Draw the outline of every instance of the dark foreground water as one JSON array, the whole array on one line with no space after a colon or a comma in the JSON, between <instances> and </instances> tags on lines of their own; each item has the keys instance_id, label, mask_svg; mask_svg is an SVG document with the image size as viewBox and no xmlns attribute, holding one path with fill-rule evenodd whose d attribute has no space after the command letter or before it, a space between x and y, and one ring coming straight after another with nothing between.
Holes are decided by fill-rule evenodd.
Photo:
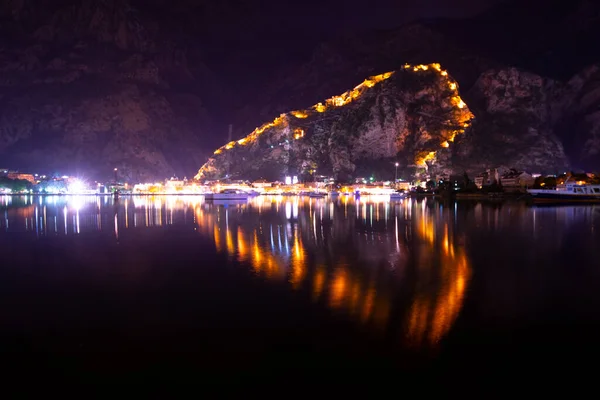
<instances>
[{"instance_id":1,"label":"dark foreground water","mask_svg":"<svg viewBox=\"0 0 600 400\"><path fill-rule=\"evenodd\" d=\"M430 199L396 201L374 198L328 200L304 198L260 197L241 204L211 204L198 197L125 197L114 203L111 198L81 197L4 197L0 197L0 310L2 363L13 368L46 368L79 376L103 376L202 370L231 379L237 376L269 374L292 379L288 371L316 371L325 368L335 371L398 370L417 375L495 376L499 371L530 374L541 369L573 371L597 360L600 334L600 206L534 208L521 203L438 202Z\"/></svg>"}]
</instances>

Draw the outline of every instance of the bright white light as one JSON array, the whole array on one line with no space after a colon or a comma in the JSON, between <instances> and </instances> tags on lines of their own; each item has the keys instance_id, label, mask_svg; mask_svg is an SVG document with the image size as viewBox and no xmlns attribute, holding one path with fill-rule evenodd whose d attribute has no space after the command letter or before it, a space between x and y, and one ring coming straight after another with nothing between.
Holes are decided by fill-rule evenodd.
<instances>
[{"instance_id":1,"label":"bright white light","mask_svg":"<svg viewBox=\"0 0 600 400\"><path fill-rule=\"evenodd\" d=\"M69 198L69 204L73 210L78 211L82 208L83 205L85 200L83 197L79 196L76 196Z\"/></svg>"},{"instance_id":2,"label":"bright white light","mask_svg":"<svg viewBox=\"0 0 600 400\"><path fill-rule=\"evenodd\" d=\"M68 189L69 193L74 194L78 194L82 193L85 189L85 184L81 181L77 179L75 180L74 180L69 184Z\"/></svg>"},{"instance_id":3,"label":"bright white light","mask_svg":"<svg viewBox=\"0 0 600 400\"><path fill-rule=\"evenodd\" d=\"M293 184L297 184L298 182L298 178L297 176L293 176L292 178L292 182Z\"/></svg>"},{"instance_id":4,"label":"bright white light","mask_svg":"<svg viewBox=\"0 0 600 400\"><path fill-rule=\"evenodd\" d=\"M290 185L292 182L292 178L290 176L286 176L285 179L285 183L286 185Z\"/></svg>"}]
</instances>

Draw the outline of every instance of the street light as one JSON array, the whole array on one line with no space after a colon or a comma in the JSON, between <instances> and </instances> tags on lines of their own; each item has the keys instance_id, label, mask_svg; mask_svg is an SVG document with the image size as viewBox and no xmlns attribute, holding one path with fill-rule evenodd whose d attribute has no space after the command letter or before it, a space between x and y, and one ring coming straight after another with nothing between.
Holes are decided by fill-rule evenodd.
<instances>
[{"instance_id":1,"label":"street light","mask_svg":"<svg viewBox=\"0 0 600 400\"><path fill-rule=\"evenodd\" d=\"M118 180L117 178L117 174L118 168L115 167L114 169L114 173L115 183L116 184Z\"/></svg>"},{"instance_id":2,"label":"street light","mask_svg":"<svg viewBox=\"0 0 600 400\"><path fill-rule=\"evenodd\" d=\"M399 164L397 161L395 164L395 181L394 181L396 184L397 180L397 171Z\"/></svg>"}]
</instances>

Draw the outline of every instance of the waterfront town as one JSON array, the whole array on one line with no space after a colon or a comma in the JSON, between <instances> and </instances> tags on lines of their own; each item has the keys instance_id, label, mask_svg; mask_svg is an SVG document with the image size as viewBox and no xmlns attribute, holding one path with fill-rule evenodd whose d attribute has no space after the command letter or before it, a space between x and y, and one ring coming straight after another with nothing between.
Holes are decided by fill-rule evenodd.
<instances>
[{"instance_id":1,"label":"waterfront town","mask_svg":"<svg viewBox=\"0 0 600 400\"><path fill-rule=\"evenodd\" d=\"M279 181L258 180L254 181L228 179L209 181L200 181L192 179L172 177L163 181L146 183L126 182L120 178L116 167L113 178L102 182L96 181L89 181L82 177L18 171L0 168L0 194L36 194L63 195L67 194L90 195L128 194L149 195L205 195L229 190L252 195L298 195L320 193L324 195L333 192L345 194L389 195L395 193L402 193L408 195L438 195L451 193L455 197L499 194L516 195L526 194L528 189L552 189L560 187L568 181L579 185L600 184L600 174L565 172L559 175L543 175L514 169L502 168L489 169L471 177L467 173L448 177L436 177L426 181L412 181L401 179L382 181L373 176L357 178L353 182L341 183L328 176L315 176L311 182L300 182L297 176L285 176Z\"/></svg>"}]
</instances>

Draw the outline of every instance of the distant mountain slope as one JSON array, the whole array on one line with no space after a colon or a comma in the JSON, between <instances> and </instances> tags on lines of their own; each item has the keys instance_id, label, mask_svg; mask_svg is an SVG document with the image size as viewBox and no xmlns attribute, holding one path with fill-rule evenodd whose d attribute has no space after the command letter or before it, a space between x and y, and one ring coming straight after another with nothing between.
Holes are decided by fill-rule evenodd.
<instances>
[{"instance_id":1,"label":"distant mountain slope","mask_svg":"<svg viewBox=\"0 0 600 400\"><path fill-rule=\"evenodd\" d=\"M532 74L523 74L516 70L494 72L479 79L476 85L480 93L486 117L471 126L473 115L459 95L456 81L437 63L425 65L406 65L398 71L372 77L350 90L307 109L281 114L278 118L255 129L250 135L222 146L198 172L196 179L281 179L286 175L300 175L304 180L315 174L331 175L345 182L357 177L371 176L377 179L392 179L396 171L395 164L399 163L401 176L411 177L415 175L428 177L465 171L474 172L498 163L531 170L550 172L562 171L568 165L561 144L544 122L553 91L552 84ZM505 95L498 99L501 90Z\"/></svg>"},{"instance_id":2,"label":"distant mountain slope","mask_svg":"<svg viewBox=\"0 0 600 400\"><path fill-rule=\"evenodd\" d=\"M213 106L218 105L222 90L213 74L202 62L201 50L193 39L193 26L185 25L176 10L163 14L149 6L159 0L141 3L127 0L39 1L24 0L2 3L0 9L0 156L6 165L81 174L90 177L107 178L114 167L118 167L124 177L134 180L162 178L176 174L182 176L192 174L203 158L202 131L210 129L211 123L206 98Z\"/></svg>"},{"instance_id":3,"label":"distant mountain slope","mask_svg":"<svg viewBox=\"0 0 600 400\"><path fill-rule=\"evenodd\" d=\"M548 83L542 90L551 90L554 94L546 93L540 104L530 104L529 109L552 109L552 113L536 113L534 125L554 134L565 147L572 168L600 169L600 157L591 156L600 153L596 132L600 131L599 120L595 116L600 106L600 101L595 100L583 106L575 100L594 87L595 75L587 73L600 59L596 50L600 35L600 3L589 0L557 1L536 0L525 2L519 0L502 3L480 16L463 20L442 20L420 21L395 29L345 37L320 45L310 60L274 80L268 85L252 94L252 101L236 115L235 121L238 137L262 121L271 119L281 113L338 93L366 76L398 68L405 63L424 63L439 62L447 68L460 85L463 98L479 121L488 121L480 129L489 129L489 135L496 135L499 128L498 121L490 122L491 115L481 101L483 80L494 86L502 85L503 76L495 77L489 74L516 71L519 76L537 76L536 80ZM509 118L523 114L517 109L503 111L503 130L525 122ZM502 96L508 96L506 103L511 103L512 93L486 93L490 102L503 102ZM527 92L533 87L528 84L522 88L510 85L515 92ZM500 161L502 152L491 158ZM570 81L578 81L578 85L570 85Z\"/></svg>"}]
</instances>

